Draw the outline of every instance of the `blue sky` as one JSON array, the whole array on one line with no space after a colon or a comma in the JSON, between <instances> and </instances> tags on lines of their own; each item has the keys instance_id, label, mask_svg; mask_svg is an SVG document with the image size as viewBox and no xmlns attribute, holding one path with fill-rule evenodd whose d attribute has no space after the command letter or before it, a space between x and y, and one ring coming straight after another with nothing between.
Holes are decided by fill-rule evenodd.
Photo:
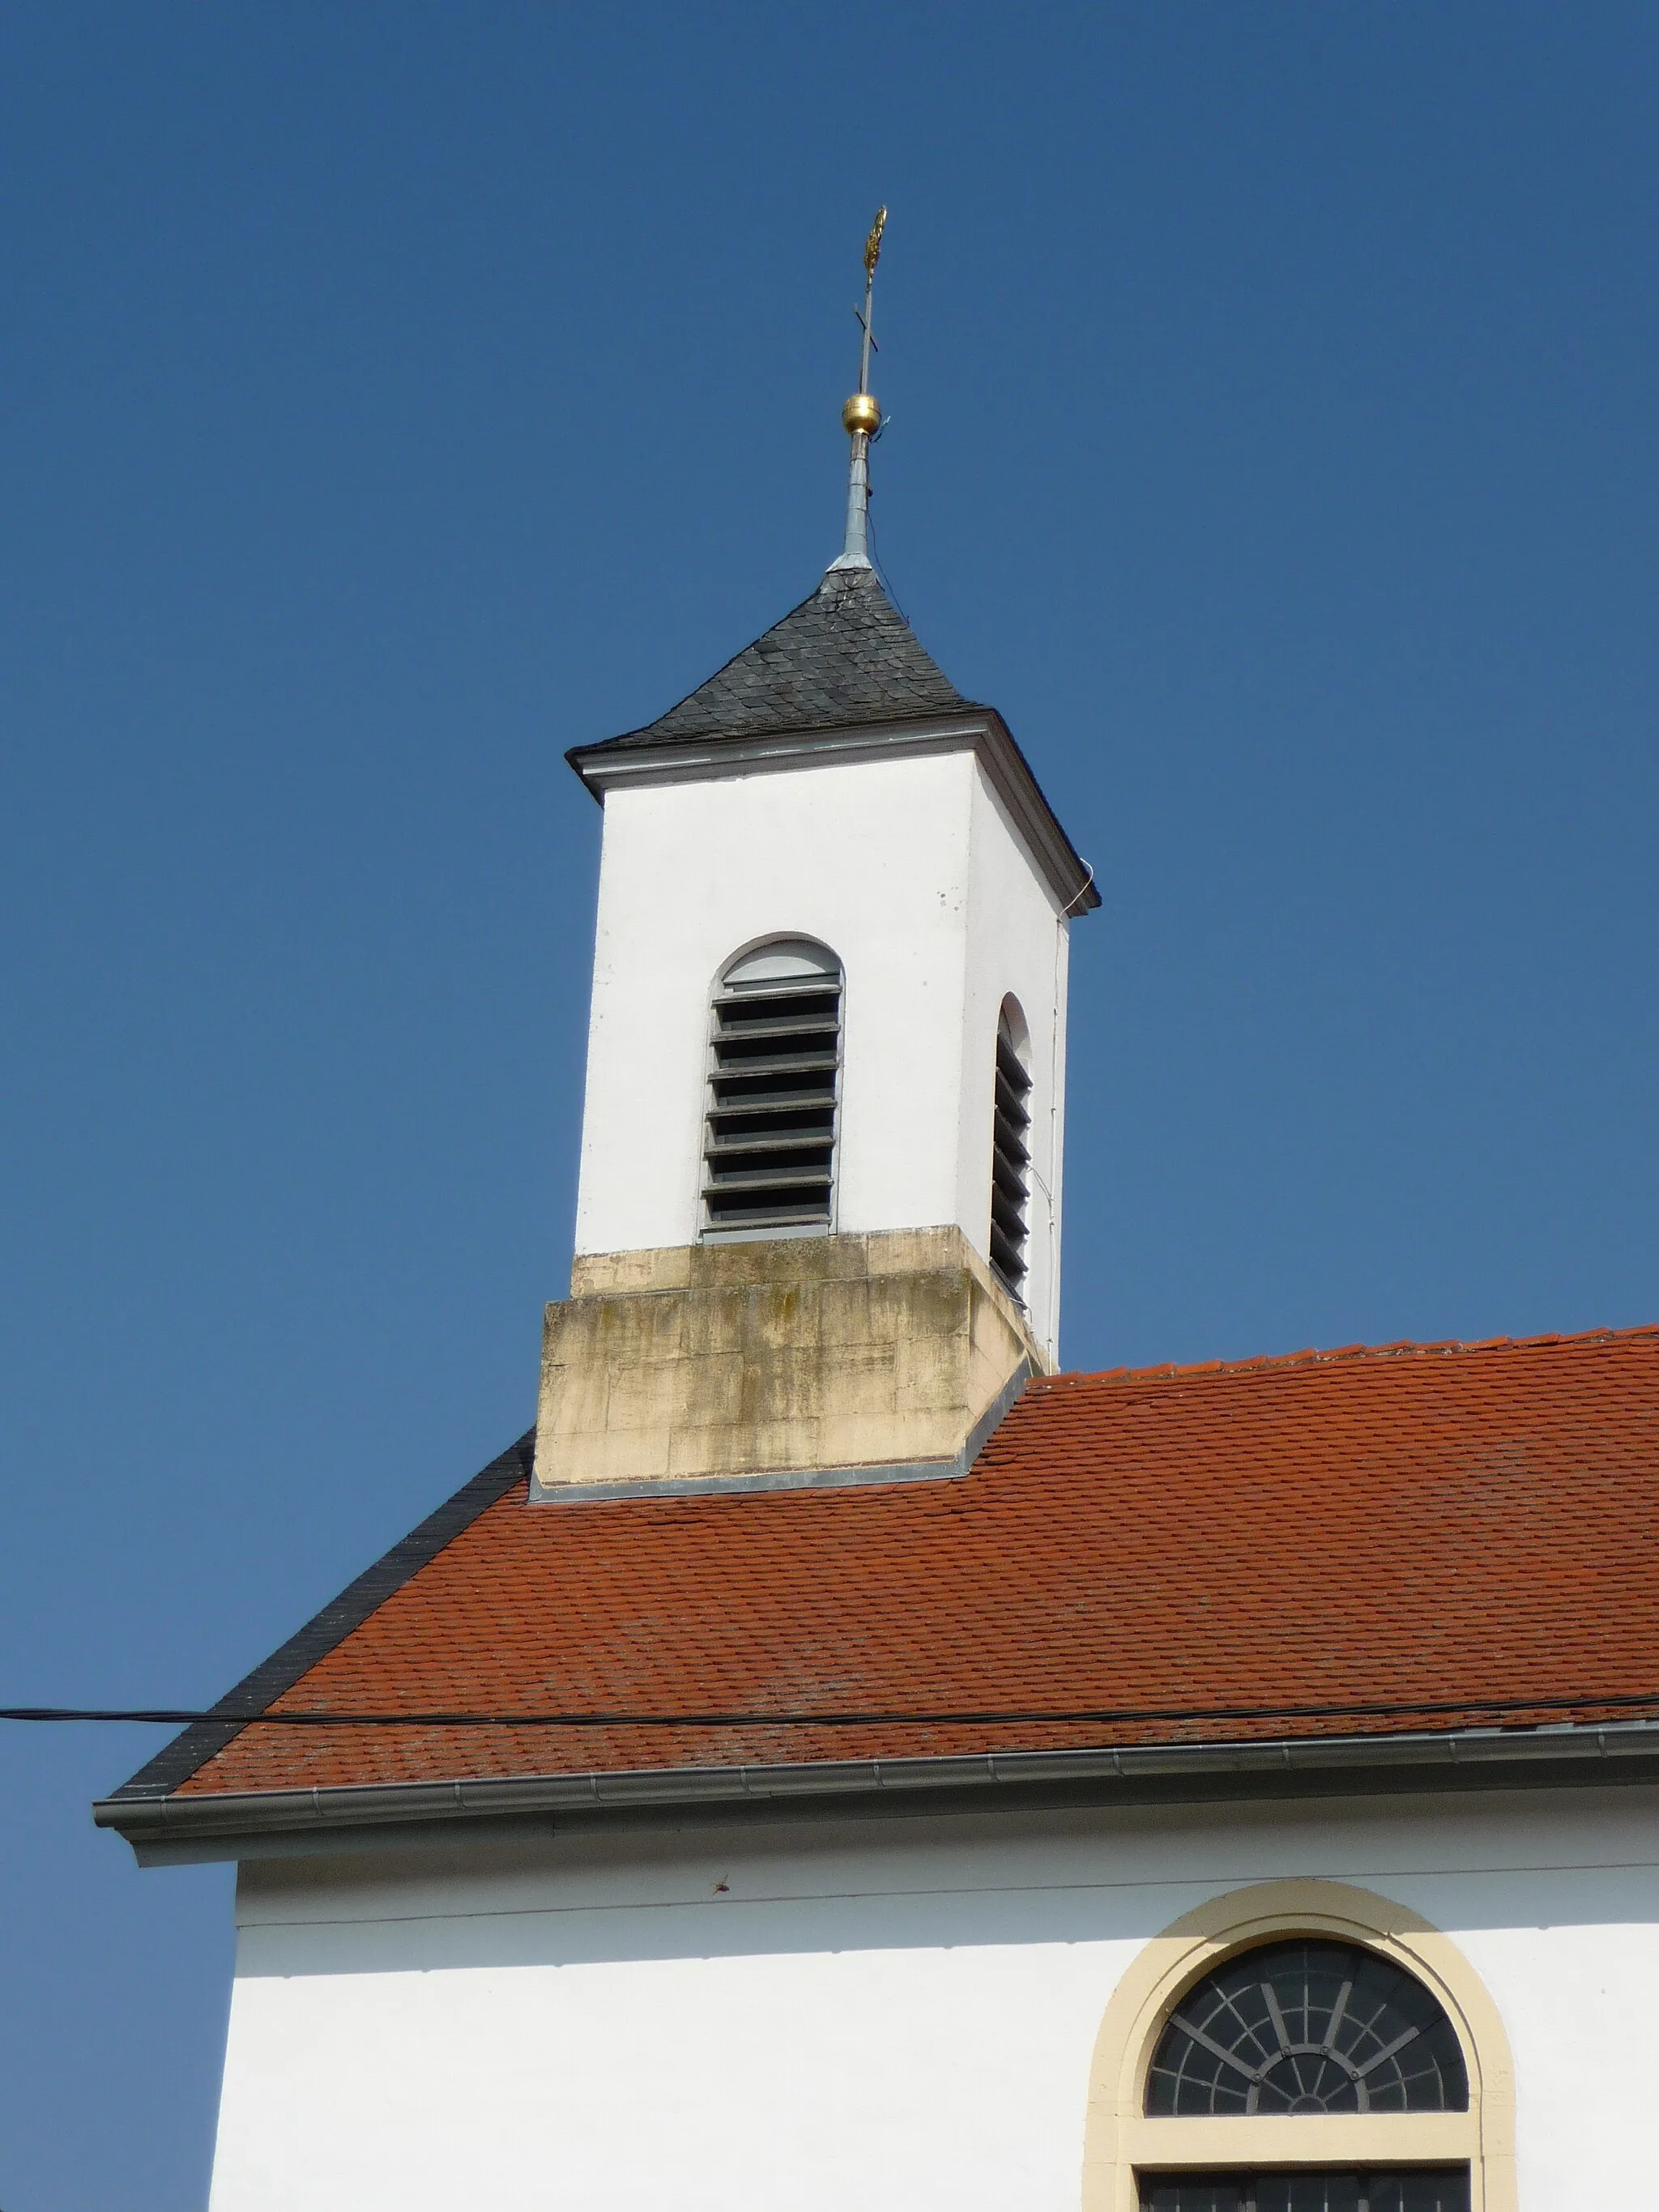
<instances>
[{"instance_id":1,"label":"blue sky","mask_svg":"<svg viewBox=\"0 0 1659 2212\"><path fill-rule=\"evenodd\" d=\"M1064 1356L1079 1366L1659 1321L1659 1148L1654 1145L1659 534L1659 15L1610 5L903 6L95 8L59 0L0 14L0 1687L16 1701L208 1700L527 1425L542 1306L568 1267L599 817L560 756L657 713L804 595L837 548L860 240L884 198L877 544L902 605L962 690L1001 706L1105 895L1074 939ZM141 1875L85 1810L152 1747L136 1730L0 1734L0 2203L7 2212L169 2212L204 2204L231 1954L225 1869Z\"/></svg>"}]
</instances>

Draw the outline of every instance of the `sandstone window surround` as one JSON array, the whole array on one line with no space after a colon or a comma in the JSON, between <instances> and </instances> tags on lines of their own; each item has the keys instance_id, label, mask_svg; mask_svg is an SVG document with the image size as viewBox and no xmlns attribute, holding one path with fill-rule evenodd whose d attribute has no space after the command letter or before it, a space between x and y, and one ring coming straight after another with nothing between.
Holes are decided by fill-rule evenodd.
<instances>
[{"instance_id":1,"label":"sandstone window surround","mask_svg":"<svg viewBox=\"0 0 1659 2212\"><path fill-rule=\"evenodd\" d=\"M1091 2062L1085 2142L1082 2212L1139 2212L1145 2182L1288 2169L1389 2172L1434 2167L1468 2170L1469 2212L1516 2212L1513 2072L1505 2031L1485 1986L1453 1942L1407 1908L1348 1884L1308 1880L1261 1884L1208 1901L1151 1940L1124 1975L1104 2014ZM1297 1942L1357 1947L1423 1990L1449 2025L1456 2046L1443 2052L1448 2092L1455 2097L1459 2059L1467 2088L1463 2109L1407 2108L1363 2109L1342 2096L1251 2111L1152 2109L1175 2102L1165 2087L1148 2094L1156 2061L1170 2057L1170 2025L1185 2001L1242 1953Z\"/></svg>"}]
</instances>

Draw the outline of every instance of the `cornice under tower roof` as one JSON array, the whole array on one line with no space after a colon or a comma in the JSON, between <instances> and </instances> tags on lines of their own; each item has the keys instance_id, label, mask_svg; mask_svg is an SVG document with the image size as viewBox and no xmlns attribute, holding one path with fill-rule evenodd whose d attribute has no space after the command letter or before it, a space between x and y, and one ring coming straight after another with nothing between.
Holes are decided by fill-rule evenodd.
<instances>
[{"instance_id":1,"label":"cornice under tower roof","mask_svg":"<svg viewBox=\"0 0 1659 2212\"><path fill-rule=\"evenodd\" d=\"M1100 903L1091 870L1073 847L999 712L966 699L933 661L891 601L872 566L841 561L831 566L813 593L666 713L643 727L567 752L568 763L596 799L620 785L758 771L799 764L805 757L852 759L945 749L973 749L1066 915L1088 912Z\"/></svg>"}]
</instances>

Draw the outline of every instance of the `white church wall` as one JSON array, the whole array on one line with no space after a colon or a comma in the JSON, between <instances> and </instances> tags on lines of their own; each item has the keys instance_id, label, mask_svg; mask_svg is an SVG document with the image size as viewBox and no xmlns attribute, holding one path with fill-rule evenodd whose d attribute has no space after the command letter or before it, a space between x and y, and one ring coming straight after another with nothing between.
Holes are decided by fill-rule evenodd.
<instances>
[{"instance_id":1,"label":"white church wall","mask_svg":"<svg viewBox=\"0 0 1659 2212\"><path fill-rule=\"evenodd\" d=\"M1036 1060L1050 1067L1056 931L1053 905L985 787L973 754L963 751L613 791L605 802L576 1240L579 1255L684 1244L696 1240L709 994L720 969L740 948L772 934L814 936L839 954L845 969L844 1060L836 1225L854 1231L957 1224L982 1254L988 1232L990 1076L983 1008L1009 989L1028 997ZM1052 1338L1053 1267L1044 1266L1037 1335Z\"/></svg>"},{"instance_id":2,"label":"white church wall","mask_svg":"<svg viewBox=\"0 0 1659 2212\"><path fill-rule=\"evenodd\" d=\"M1645 2189L1650 1994L1659 1966L1659 1796L1632 1790L1419 1802L848 1823L811 1829L693 1828L669 1837L587 1836L360 1862L281 1861L246 1869L212 2212L449 2212L452 2206L692 2212L1078 2212L1087 2075L1097 2027L1118 1978L1147 1938L1205 1899L1260 1881L1300 1874L1352 1882L1401 1902L1453 1936L1500 2008L1516 2059L1521 2206L1533 2212L1638 2201Z\"/></svg>"}]
</instances>

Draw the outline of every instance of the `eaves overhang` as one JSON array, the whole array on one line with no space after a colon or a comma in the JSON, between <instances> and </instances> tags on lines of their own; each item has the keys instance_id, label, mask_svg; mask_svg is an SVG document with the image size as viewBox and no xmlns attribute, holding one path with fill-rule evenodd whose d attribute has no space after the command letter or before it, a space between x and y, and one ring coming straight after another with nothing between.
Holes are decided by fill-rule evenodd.
<instances>
[{"instance_id":1,"label":"eaves overhang","mask_svg":"<svg viewBox=\"0 0 1659 2212\"><path fill-rule=\"evenodd\" d=\"M1659 1782L1659 1720L1586 1724L1003 1753L975 1755L624 1771L258 1792L113 1797L94 1805L94 1822L123 1835L143 1865L246 1859L420 1842L462 1826L609 1825L673 1826L713 1820L1052 1808L1287 1796L1425 1794Z\"/></svg>"},{"instance_id":2,"label":"eaves overhang","mask_svg":"<svg viewBox=\"0 0 1659 2212\"><path fill-rule=\"evenodd\" d=\"M607 742L568 750L567 762L600 805L611 791L972 750L1064 915L1090 912L1101 904L1093 869L1076 851L1000 712L978 706L963 711L817 728L783 727L731 737L676 738L656 744Z\"/></svg>"}]
</instances>

